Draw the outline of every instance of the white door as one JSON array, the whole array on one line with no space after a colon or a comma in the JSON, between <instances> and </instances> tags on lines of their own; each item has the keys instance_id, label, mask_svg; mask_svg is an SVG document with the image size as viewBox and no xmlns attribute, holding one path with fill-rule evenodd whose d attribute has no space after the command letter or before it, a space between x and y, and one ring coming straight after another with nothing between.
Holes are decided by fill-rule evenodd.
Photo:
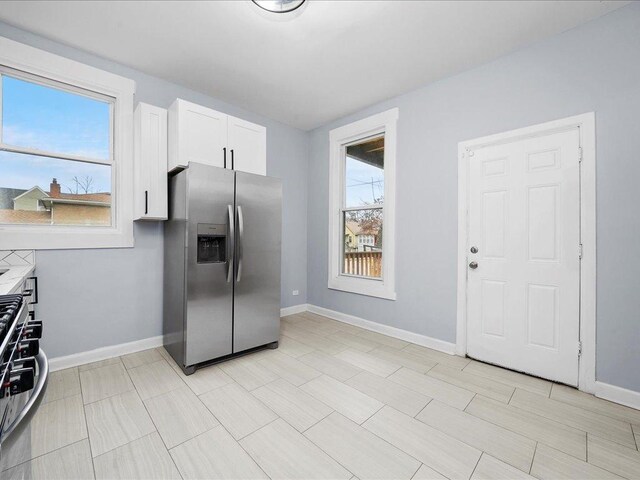
<instances>
[{"instance_id":1,"label":"white door","mask_svg":"<svg viewBox=\"0 0 640 480\"><path fill-rule=\"evenodd\" d=\"M575 129L476 149L469 158L469 186L467 267L467 351L469 356L505 367L576 386L578 382L580 245L579 130Z\"/></svg>"},{"instance_id":2,"label":"white door","mask_svg":"<svg viewBox=\"0 0 640 480\"><path fill-rule=\"evenodd\" d=\"M167 110L140 102L135 112L135 197L135 219L167 219Z\"/></svg>"},{"instance_id":3,"label":"white door","mask_svg":"<svg viewBox=\"0 0 640 480\"><path fill-rule=\"evenodd\" d=\"M225 160L229 168L229 153L227 149L227 115L205 107L182 100L176 100L177 106L177 117L175 127L177 131L177 157L174 162L170 162L170 169L176 166L186 167L189 162L195 162L218 167L225 167ZM170 120L174 112L170 110Z\"/></svg>"},{"instance_id":4,"label":"white door","mask_svg":"<svg viewBox=\"0 0 640 480\"><path fill-rule=\"evenodd\" d=\"M266 128L262 126L230 116L229 115L228 130L229 145L232 164L227 164L228 168L234 168L235 170L262 175L266 175Z\"/></svg>"}]
</instances>

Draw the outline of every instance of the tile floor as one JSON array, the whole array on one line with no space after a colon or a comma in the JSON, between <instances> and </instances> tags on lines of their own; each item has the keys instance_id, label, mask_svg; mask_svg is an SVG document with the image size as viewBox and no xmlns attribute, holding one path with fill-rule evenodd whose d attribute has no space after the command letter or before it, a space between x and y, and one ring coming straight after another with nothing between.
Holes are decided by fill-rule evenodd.
<instances>
[{"instance_id":1,"label":"tile floor","mask_svg":"<svg viewBox=\"0 0 640 480\"><path fill-rule=\"evenodd\" d=\"M283 318L280 348L256 353L197 371L186 378L163 349L156 349L52 373L46 397L32 423L30 449L26 437L4 455L1 479L164 479L253 478L400 479L516 479L523 478L556 479L640 478L640 411L617 405L557 384L435 351L308 313Z\"/></svg>"}]
</instances>

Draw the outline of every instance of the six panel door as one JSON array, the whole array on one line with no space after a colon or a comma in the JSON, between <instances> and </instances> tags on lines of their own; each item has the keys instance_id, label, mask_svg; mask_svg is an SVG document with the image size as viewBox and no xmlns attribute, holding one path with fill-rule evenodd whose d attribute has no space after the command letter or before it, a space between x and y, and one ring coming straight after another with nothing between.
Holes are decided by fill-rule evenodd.
<instances>
[{"instance_id":1,"label":"six panel door","mask_svg":"<svg viewBox=\"0 0 640 480\"><path fill-rule=\"evenodd\" d=\"M469 355L480 360L575 386L578 381L580 238L579 132L577 128L567 131L490 146L476 150L469 158L468 263L477 262L477 268L468 267L467 314L467 350ZM472 247L477 247L477 253L470 252Z\"/></svg>"}]
</instances>

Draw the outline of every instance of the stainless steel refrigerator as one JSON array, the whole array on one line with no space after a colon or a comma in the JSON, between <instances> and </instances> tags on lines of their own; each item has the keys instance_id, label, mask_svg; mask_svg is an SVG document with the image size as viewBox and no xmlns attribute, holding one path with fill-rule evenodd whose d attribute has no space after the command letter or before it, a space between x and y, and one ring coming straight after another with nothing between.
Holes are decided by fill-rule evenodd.
<instances>
[{"instance_id":1,"label":"stainless steel refrigerator","mask_svg":"<svg viewBox=\"0 0 640 480\"><path fill-rule=\"evenodd\" d=\"M198 366L262 346L278 347L280 317L281 237L281 211L282 187L279 179L193 163L169 179L169 218L164 227L164 311L163 328L165 347L186 374L192 374Z\"/></svg>"}]
</instances>

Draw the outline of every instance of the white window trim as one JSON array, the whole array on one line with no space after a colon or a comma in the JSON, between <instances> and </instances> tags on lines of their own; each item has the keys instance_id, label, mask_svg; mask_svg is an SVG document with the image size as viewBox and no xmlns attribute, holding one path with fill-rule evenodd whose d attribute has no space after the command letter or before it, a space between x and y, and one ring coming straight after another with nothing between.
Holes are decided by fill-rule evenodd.
<instances>
[{"instance_id":1,"label":"white window trim","mask_svg":"<svg viewBox=\"0 0 640 480\"><path fill-rule=\"evenodd\" d=\"M395 281L395 191L397 122L399 114L398 107L332 130L330 134L330 173L329 196L328 288L353 293L392 300L396 300ZM344 145L375 134L385 133L384 172L385 177L384 188L384 213L382 279L376 279L341 274L342 250L344 244L340 216L343 195Z\"/></svg>"},{"instance_id":2,"label":"white window trim","mask_svg":"<svg viewBox=\"0 0 640 480\"><path fill-rule=\"evenodd\" d=\"M38 49L5 38L0 36L0 65L98 93L115 99L113 106L113 123L114 127L112 143L114 161L111 165L114 170L112 193L115 200L114 213L115 225L107 227L16 225L0 225L0 250L19 249L62 249L134 247L133 230L133 124L135 81Z\"/></svg>"}]
</instances>

